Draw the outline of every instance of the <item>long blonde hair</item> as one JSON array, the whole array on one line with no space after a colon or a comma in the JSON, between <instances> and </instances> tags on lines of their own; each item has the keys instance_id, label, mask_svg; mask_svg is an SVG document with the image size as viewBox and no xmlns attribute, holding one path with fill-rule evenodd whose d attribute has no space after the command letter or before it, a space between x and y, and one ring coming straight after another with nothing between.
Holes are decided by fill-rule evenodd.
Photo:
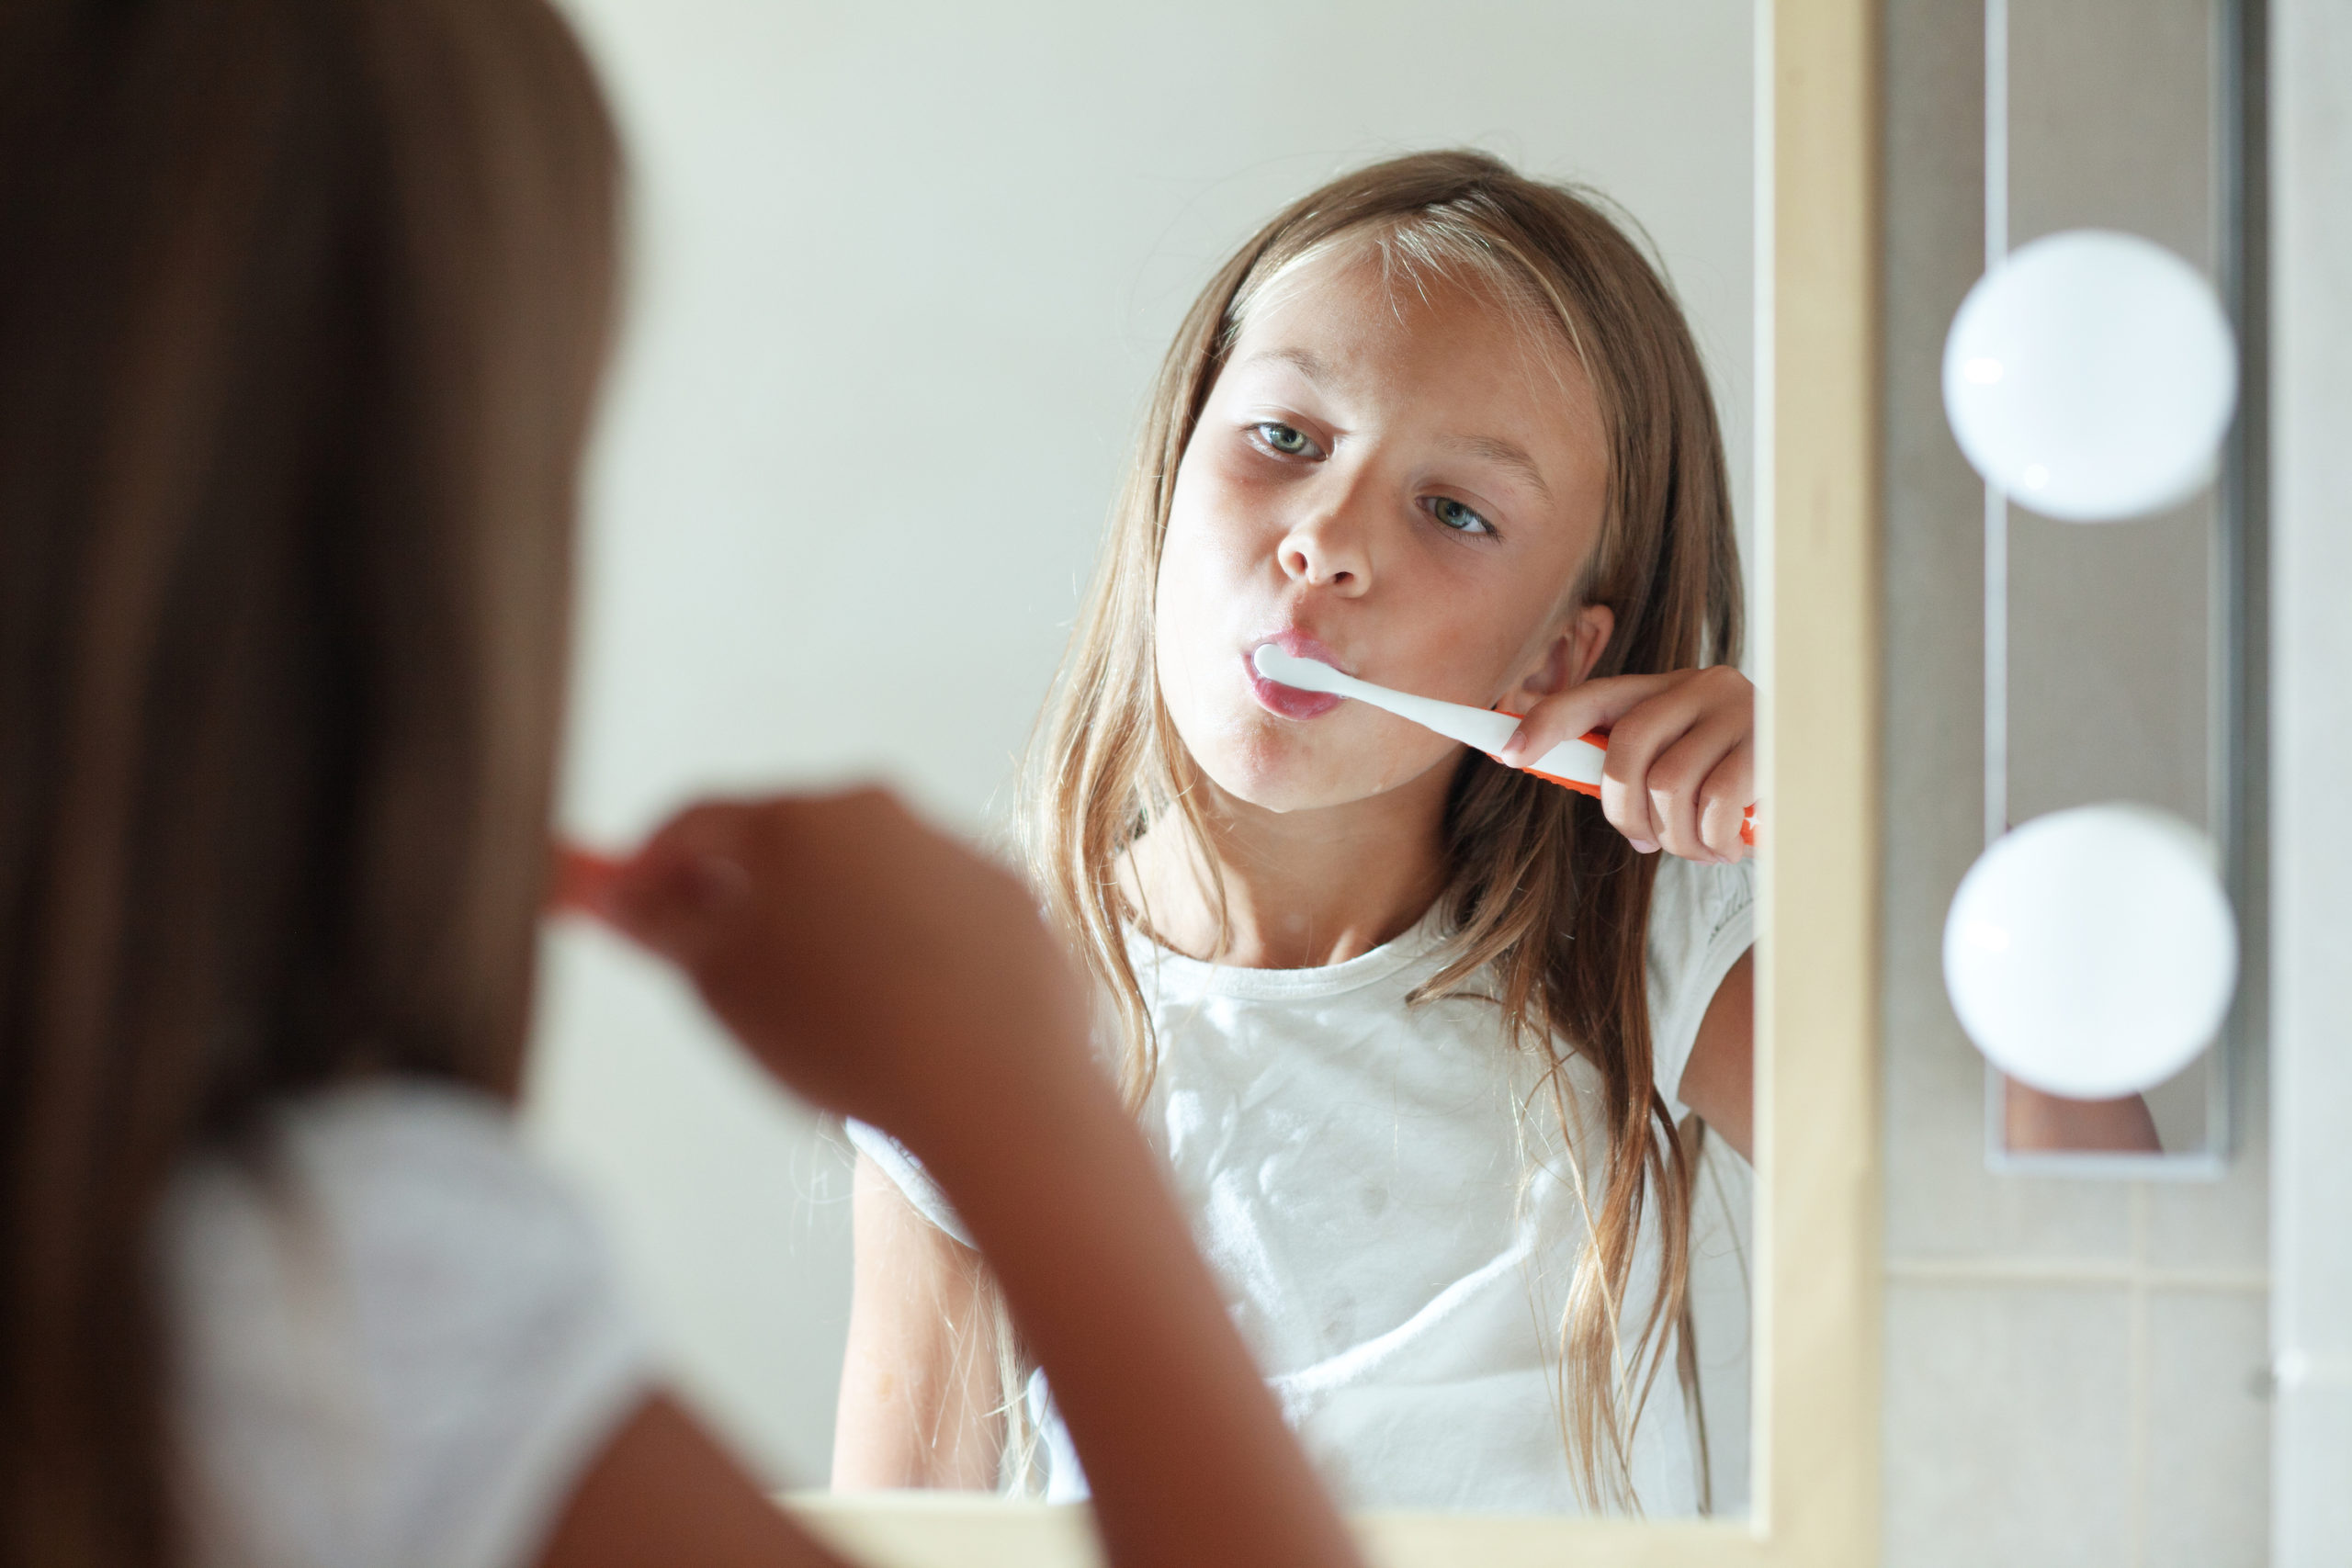
<instances>
[{"instance_id":1,"label":"long blonde hair","mask_svg":"<svg viewBox=\"0 0 2352 1568\"><path fill-rule=\"evenodd\" d=\"M1124 1047L1124 1089L1139 1108L1155 1069L1158 1043L1123 934L1135 915L1117 887L1117 861L1148 828L1177 824L1217 879L1193 765L1158 690L1152 648L1154 589L1180 462L1244 319L1270 285L1313 259L1358 243L1374 252L1392 278L1445 276L1474 284L1564 339L1590 379L1605 426L1610 474L1606 513L1577 596L1612 610L1616 626L1593 675L1666 671L1738 658L1742 599L1722 441L1702 364L1677 303L1657 269L1589 193L1521 176L1499 160L1474 152L1433 152L1387 161L1335 179L1282 211L1223 265L1190 310L1163 363L1096 572L1031 750L1023 814L1027 852L1040 889L1115 1004ZM1589 800L1474 754L1464 757L1446 803L1448 960L1414 1002L1487 986L1501 1005L1513 1049L1532 1053L1565 1136L1577 1141L1569 1053L1597 1070L1610 1156L1560 1324L1559 1407L1573 1477L1589 1506L1630 1506L1629 1438L1683 1316L1690 1193L1689 1160L1653 1080L1643 952L1656 861L1634 853ZM1654 1214L1661 1253L1658 1289L1636 1342L1622 1346L1620 1325L1645 1218Z\"/></svg>"}]
</instances>

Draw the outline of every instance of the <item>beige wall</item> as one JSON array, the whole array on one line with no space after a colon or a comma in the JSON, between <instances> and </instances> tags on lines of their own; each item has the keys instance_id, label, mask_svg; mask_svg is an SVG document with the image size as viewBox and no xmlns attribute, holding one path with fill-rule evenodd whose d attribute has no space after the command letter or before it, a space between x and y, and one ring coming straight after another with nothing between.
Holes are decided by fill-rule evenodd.
<instances>
[{"instance_id":1,"label":"beige wall","mask_svg":"<svg viewBox=\"0 0 2352 1568\"><path fill-rule=\"evenodd\" d=\"M1983 1061L1958 1030L1940 982L1939 930L1953 890L1982 845L1982 489L1947 433L1938 380L1944 332L1983 263L1983 8L1942 0L1895 0L1887 16L1885 1020L1886 1321L1883 1427L1885 1561L1904 1568L1998 1562L2016 1568L2225 1568L2267 1562L2267 1171L2260 1060L2240 1062L2240 1148L2220 1182L2055 1180L1986 1173ZM2046 67L2062 10L2108 40L2086 68L2112 74L2079 85L2085 101L2179 69L2179 53L2204 51L2209 17L2198 0L2129 5L2068 0L2012 0ZM2043 138L2031 155L2079 158L2085 172L2154 156L2206 111L2202 95L2152 95L2132 114L2078 120L2070 139ZM2161 773L2111 750L2084 779L2029 754L2024 770L2047 807L2064 788L2142 791L2165 787ZM2180 198L2165 186L2131 192L2110 172L2096 186L2107 201L2072 220L2160 230ZM2092 558L2074 581L2110 622L2143 612L2128 575L2101 581ZM2048 749L2065 739L2052 704L2018 743ZM2042 645L2018 648L2018 660L2058 657L2065 630L2044 615ZM2078 529L2057 548L2129 549L2124 536ZM2194 676L2194 660L2136 676L2146 692ZM2067 224L2052 199L2018 236ZM2030 547L2017 554L2018 570L2065 564ZM2202 783L2193 771L2176 784L2194 811ZM2117 644L2102 637L2083 657L2109 657ZM2178 571L2156 578L2178 600Z\"/></svg>"},{"instance_id":2,"label":"beige wall","mask_svg":"<svg viewBox=\"0 0 2352 1568\"><path fill-rule=\"evenodd\" d=\"M989 821L1058 650L1149 373L1189 297L1223 253L1284 200L1341 167L1394 151L1468 141L1610 191L1650 229L1690 308L1722 397L1742 502L1749 474L1751 72L1748 0L1634 6L1605 0L1305 0L1299 5L808 4L782 0L570 0L618 99L636 162L639 239L633 313L596 457L564 818L577 831L619 844L696 790L880 773L967 827ZM822 1477L846 1297L843 1163L809 1120L730 1058L665 980L589 933L552 937L530 1118L540 1143L583 1177L614 1220L632 1278L690 1387L784 1480Z\"/></svg>"}]
</instances>

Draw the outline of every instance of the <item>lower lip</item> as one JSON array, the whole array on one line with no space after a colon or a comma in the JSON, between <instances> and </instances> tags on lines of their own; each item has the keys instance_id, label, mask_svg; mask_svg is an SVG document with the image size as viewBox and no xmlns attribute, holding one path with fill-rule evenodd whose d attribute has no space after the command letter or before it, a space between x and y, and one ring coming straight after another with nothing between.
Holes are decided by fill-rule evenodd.
<instances>
[{"instance_id":1,"label":"lower lip","mask_svg":"<svg viewBox=\"0 0 2352 1568\"><path fill-rule=\"evenodd\" d=\"M1306 692L1265 680L1245 656L1244 667L1252 693L1259 704L1270 712L1287 718L1302 720L1317 717L1339 706L1343 699L1332 694Z\"/></svg>"}]
</instances>

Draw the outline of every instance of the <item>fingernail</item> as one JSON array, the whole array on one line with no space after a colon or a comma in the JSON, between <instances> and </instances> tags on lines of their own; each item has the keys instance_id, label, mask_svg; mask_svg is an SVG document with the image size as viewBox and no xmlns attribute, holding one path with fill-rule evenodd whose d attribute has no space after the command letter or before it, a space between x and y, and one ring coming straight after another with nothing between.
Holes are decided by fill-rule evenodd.
<instances>
[{"instance_id":1,"label":"fingernail","mask_svg":"<svg viewBox=\"0 0 2352 1568\"><path fill-rule=\"evenodd\" d=\"M1631 838L1628 841L1637 852L1645 855L1657 852L1660 846L1657 841L1637 838Z\"/></svg>"}]
</instances>

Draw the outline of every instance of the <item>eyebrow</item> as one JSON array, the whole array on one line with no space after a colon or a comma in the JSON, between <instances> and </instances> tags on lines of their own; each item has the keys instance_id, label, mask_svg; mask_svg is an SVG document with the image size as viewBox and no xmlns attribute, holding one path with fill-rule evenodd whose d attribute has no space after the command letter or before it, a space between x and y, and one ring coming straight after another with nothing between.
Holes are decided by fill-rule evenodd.
<instances>
[{"instance_id":1,"label":"eyebrow","mask_svg":"<svg viewBox=\"0 0 2352 1568\"><path fill-rule=\"evenodd\" d=\"M1268 361L1288 364L1310 379L1319 381L1325 378L1328 371L1322 361L1306 349L1293 347L1263 349L1240 361L1240 367Z\"/></svg>"},{"instance_id":2,"label":"eyebrow","mask_svg":"<svg viewBox=\"0 0 2352 1568\"><path fill-rule=\"evenodd\" d=\"M1553 493L1541 470L1525 449L1508 440L1488 436L1453 438L1444 444L1453 448L1495 463L1517 475L1548 502Z\"/></svg>"}]
</instances>

